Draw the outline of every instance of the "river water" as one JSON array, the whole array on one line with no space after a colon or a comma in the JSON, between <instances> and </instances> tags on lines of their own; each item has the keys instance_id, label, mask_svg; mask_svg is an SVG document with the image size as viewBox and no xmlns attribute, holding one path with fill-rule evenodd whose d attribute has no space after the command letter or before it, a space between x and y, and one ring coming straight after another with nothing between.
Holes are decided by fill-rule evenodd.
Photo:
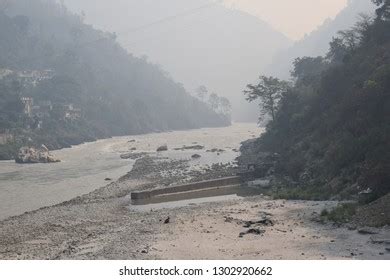
<instances>
[{"instance_id":1,"label":"river water","mask_svg":"<svg viewBox=\"0 0 390 280\"><path fill-rule=\"evenodd\" d=\"M107 184L106 178L116 180L131 170L134 160L123 160L119 156L135 147L137 152L146 152L155 153L158 147L166 144L170 150L159 154L172 159L190 159L193 154L198 154L202 156L199 160L191 160L193 166L217 163L225 163L233 161L239 154L233 149L239 149L241 142L260 135L262 130L252 123L236 123L229 127L223 128L210 128L194 130L159 133L122 137L117 137L80 145L71 148L51 152L55 157L60 159L62 163L50 164L18 165L11 161L0 161L0 220L44 207L54 205L93 191ZM206 147L202 150L189 150L179 151L173 149L196 144ZM214 148L223 149L223 153L211 153L206 151Z\"/></svg>"}]
</instances>

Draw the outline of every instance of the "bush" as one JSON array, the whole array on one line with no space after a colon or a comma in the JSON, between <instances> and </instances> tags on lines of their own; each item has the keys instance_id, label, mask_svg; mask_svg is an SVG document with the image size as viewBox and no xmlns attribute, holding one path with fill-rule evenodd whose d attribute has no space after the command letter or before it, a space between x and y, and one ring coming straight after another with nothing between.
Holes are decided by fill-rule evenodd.
<instances>
[{"instance_id":1,"label":"bush","mask_svg":"<svg viewBox=\"0 0 390 280\"><path fill-rule=\"evenodd\" d=\"M16 153L20 147L18 144L14 143L8 143L10 144L0 145L0 160L10 160L14 159Z\"/></svg>"},{"instance_id":2,"label":"bush","mask_svg":"<svg viewBox=\"0 0 390 280\"><path fill-rule=\"evenodd\" d=\"M358 207L358 203L347 203L339 206L329 212L326 208L321 212L321 216L323 220L326 220L331 221L337 223L346 223L350 222L352 218L356 213Z\"/></svg>"}]
</instances>

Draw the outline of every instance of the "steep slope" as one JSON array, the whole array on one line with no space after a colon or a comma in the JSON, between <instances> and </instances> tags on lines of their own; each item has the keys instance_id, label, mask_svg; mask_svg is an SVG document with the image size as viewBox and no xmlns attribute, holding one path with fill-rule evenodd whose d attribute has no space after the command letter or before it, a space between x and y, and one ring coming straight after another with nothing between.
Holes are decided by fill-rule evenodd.
<instances>
[{"instance_id":1,"label":"steep slope","mask_svg":"<svg viewBox=\"0 0 390 280\"><path fill-rule=\"evenodd\" d=\"M39 143L47 143L52 147L61 147L100 137L148 132L153 131L196 128L200 127L228 125L230 121L226 116L218 115L205 104L190 96L181 85L175 82L157 66L128 54L115 40L115 35L94 29L84 23L80 17L70 14L65 8L54 1L42 0L16 0L12 1L1 1L0 24L0 68L13 70L19 72L26 70L51 70L53 77L42 81L36 85L6 90L9 94L34 98L34 103L49 103L62 108L67 107L74 113L80 114L72 109L70 104L74 104L81 112L82 117L77 117L77 121L67 122L62 119L66 117L54 116L53 112L43 120L43 126L39 132L28 129L26 139L31 138ZM32 128L27 116L21 116L12 123L2 123L1 130Z\"/></svg>"},{"instance_id":2,"label":"steep slope","mask_svg":"<svg viewBox=\"0 0 390 280\"><path fill-rule=\"evenodd\" d=\"M141 1L135 0L118 0L113 4L106 1L86 0L82 1L74 0L65 0L75 11L85 11L87 21L106 30L114 31L119 35L118 39L133 53L137 55L146 54L151 61L160 64L190 91L204 84L211 90L232 100L235 119L244 120L256 120L257 107L249 105L244 101L241 93L249 78L255 80L264 67L270 63L272 56L279 50L287 47L292 43L285 36L274 30L266 23L255 17L241 11L229 9L216 1L206 0L166 0L162 1L148 0ZM117 16L113 19L112 14Z\"/></svg>"},{"instance_id":3,"label":"steep slope","mask_svg":"<svg viewBox=\"0 0 390 280\"><path fill-rule=\"evenodd\" d=\"M271 64L266 69L265 73L284 79L289 79L292 68L293 62L296 58L306 56L312 56L312 57L325 55L328 50L328 44L332 39L332 38L337 36L337 32L352 27L358 20L361 13L371 15L373 14L374 6L372 2L368 0L350 0L347 7L338 14L334 20L329 19L316 30L312 32L303 39L297 42L291 47L281 51L276 54Z\"/></svg>"},{"instance_id":4,"label":"steep slope","mask_svg":"<svg viewBox=\"0 0 390 280\"><path fill-rule=\"evenodd\" d=\"M265 134L254 143L250 143L243 148L254 147L250 154L261 155L265 152L280 154L275 160L275 174L282 179L281 190L294 198L317 199L361 197L368 201L378 198L390 192L390 22L390 18L383 20L378 18L372 22L361 24L359 29L353 29L331 42L330 60L312 60L308 57L296 66L295 76L297 84L284 94L275 121L270 123ZM316 69L325 69L316 73L312 71L313 62L317 65Z\"/></svg>"}]
</instances>

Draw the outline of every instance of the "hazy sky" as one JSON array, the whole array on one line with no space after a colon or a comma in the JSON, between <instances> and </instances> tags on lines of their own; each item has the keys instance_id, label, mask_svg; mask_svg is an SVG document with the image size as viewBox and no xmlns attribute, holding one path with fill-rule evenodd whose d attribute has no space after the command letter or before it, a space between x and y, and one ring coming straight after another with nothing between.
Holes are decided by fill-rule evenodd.
<instances>
[{"instance_id":1,"label":"hazy sky","mask_svg":"<svg viewBox=\"0 0 390 280\"><path fill-rule=\"evenodd\" d=\"M348 0L226 0L229 4L259 17L271 24L273 27L282 32L289 37L296 40L301 38L307 33L309 33L324 22L328 18L332 18L337 15L339 11L347 5Z\"/></svg>"}]
</instances>

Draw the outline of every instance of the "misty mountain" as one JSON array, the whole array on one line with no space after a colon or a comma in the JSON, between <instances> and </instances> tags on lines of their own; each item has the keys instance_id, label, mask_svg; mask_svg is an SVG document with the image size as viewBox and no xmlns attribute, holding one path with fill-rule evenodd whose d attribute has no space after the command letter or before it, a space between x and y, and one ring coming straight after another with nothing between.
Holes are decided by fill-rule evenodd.
<instances>
[{"instance_id":1,"label":"misty mountain","mask_svg":"<svg viewBox=\"0 0 390 280\"><path fill-rule=\"evenodd\" d=\"M266 69L267 74L276 76L283 79L290 79L290 71L293 67L293 62L296 58L306 56L323 56L329 49L328 43L335 37L339 31L347 29L354 25L359 19L359 14L365 14L372 15L375 8L374 4L370 1L366 0L349 0L347 7L340 12L333 20L329 19L322 25L301 40L297 42L291 47L281 51L276 54L273 61Z\"/></svg>"},{"instance_id":2,"label":"misty mountain","mask_svg":"<svg viewBox=\"0 0 390 280\"><path fill-rule=\"evenodd\" d=\"M114 34L97 30L84 23L81 17L72 14L62 5L50 0L14 0L12 1L0 1L0 67L1 73L14 73L14 80L8 82L0 80L2 99L0 106L0 130L16 131L25 128L19 144L23 144L26 139L31 139L38 144L46 143L50 148L58 148L97 138L157 131L228 125L230 121L228 117L216 113L206 104L189 95L182 86L169 77L157 66L130 54L117 43ZM48 79L35 78L46 71L52 73ZM21 104L22 97L33 99L25 103L24 113ZM8 112L11 105L15 110ZM32 80L29 86L28 80Z\"/></svg>"},{"instance_id":3,"label":"misty mountain","mask_svg":"<svg viewBox=\"0 0 390 280\"><path fill-rule=\"evenodd\" d=\"M254 105L250 105L244 100L242 92L248 81L248 77L254 81L263 70L265 66L271 63L271 59L276 52L291 45L290 40L263 21L242 11L234 10L222 5L221 1L201 0L118 0L114 1L92 0L64 0L74 12L85 13L86 21L98 27L118 34L118 40L126 46L130 52L137 56L146 55L151 61L159 64L189 91L193 92L198 86L203 85L207 86L210 92L215 91L219 94L228 97L233 103L234 118L240 120L256 120L258 108ZM117 15L113 19L112 14Z\"/></svg>"}]
</instances>

